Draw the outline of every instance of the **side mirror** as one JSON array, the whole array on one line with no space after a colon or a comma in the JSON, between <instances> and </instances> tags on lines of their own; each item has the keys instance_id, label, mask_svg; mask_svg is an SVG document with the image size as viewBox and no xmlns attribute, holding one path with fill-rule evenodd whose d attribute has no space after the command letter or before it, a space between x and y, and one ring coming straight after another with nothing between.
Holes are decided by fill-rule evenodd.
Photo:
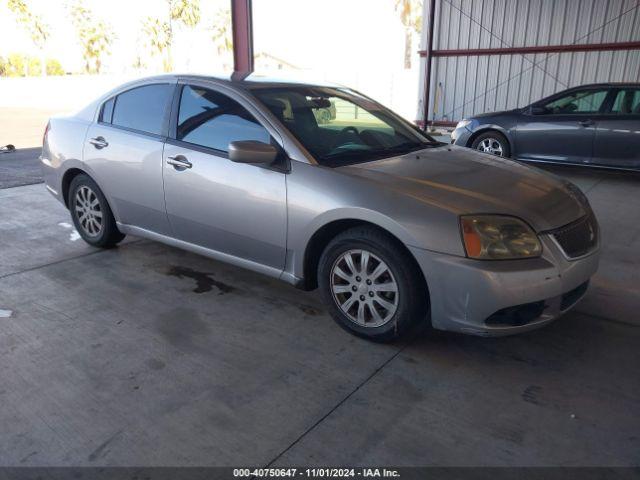
<instances>
[{"instance_id":1,"label":"side mirror","mask_svg":"<svg viewBox=\"0 0 640 480\"><path fill-rule=\"evenodd\" d=\"M530 109L530 114L535 115L540 115L548 113L548 111L545 107L541 106L532 106Z\"/></svg>"},{"instance_id":2,"label":"side mirror","mask_svg":"<svg viewBox=\"0 0 640 480\"><path fill-rule=\"evenodd\" d=\"M235 141L230 143L228 147L229 155L229 159L234 162L240 163L257 164L266 164L271 163L276 159L278 152L276 148L272 145L257 141Z\"/></svg>"}]
</instances>

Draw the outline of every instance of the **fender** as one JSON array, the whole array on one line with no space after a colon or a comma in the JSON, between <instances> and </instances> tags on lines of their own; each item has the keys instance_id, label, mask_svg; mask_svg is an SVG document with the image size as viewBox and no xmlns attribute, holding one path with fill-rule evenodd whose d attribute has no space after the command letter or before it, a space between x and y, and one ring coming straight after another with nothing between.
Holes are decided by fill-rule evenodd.
<instances>
[{"instance_id":1,"label":"fender","mask_svg":"<svg viewBox=\"0 0 640 480\"><path fill-rule=\"evenodd\" d=\"M349 220L362 221L376 226L386 231L397 238L406 245L419 245L417 239L403 226L389 217L377 211L359 207L339 207L325 212L317 217L296 234L294 242L288 245L287 250L293 253L291 258L287 258L287 264L284 270L292 273L297 278L303 278L304 272L305 253L312 237L324 227L336 221Z\"/></svg>"}]
</instances>

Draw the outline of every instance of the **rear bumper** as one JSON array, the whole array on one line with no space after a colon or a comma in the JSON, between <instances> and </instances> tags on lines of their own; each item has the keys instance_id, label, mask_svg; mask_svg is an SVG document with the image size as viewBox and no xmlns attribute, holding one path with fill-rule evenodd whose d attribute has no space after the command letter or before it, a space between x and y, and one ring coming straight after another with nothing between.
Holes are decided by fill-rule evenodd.
<instances>
[{"instance_id":1,"label":"rear bumper","mask_svg":"<svg viewBox=\"0 0 640 480\"><path fill-rule=\"evenodd\" d=\"M51 160L41 155L40 160L43 176L46 189L59 201L64 205L66 204L61 191L60 169L55 167L52 163Z\"/></svg>"},{"instance_id":2,"label":"rear bumper","mask_svg":"<svg viewBox=\"0 0 640 480\"><path fill-rule=\"evenodd\" d=\"M568 261L550 238L542 236L544 256L534 259L507 261L480 261L411 248L421 267L428 284L431 303L431 320L433 328L485 336L497 336L514 334L529 331L548 324L572 308L586 292L589 279L597 271L599 260L599 249L578 260Z\"/></svg>"}]
</instances>

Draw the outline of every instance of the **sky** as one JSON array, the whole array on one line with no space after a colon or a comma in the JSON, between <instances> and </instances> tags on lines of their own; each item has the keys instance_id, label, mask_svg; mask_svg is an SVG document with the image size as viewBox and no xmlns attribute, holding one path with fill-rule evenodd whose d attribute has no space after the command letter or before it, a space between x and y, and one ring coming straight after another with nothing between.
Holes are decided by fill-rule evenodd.
<instances>
[{"instance_id":1,"label":"sky","mask_svg":"<svg viewBox=\"0 0 640 480\"><path fill-rule=\"evenodd\" d=\"M405 35L404 28L394 8L395 0L253 0L254 53L266 53L297 67L295 71L274 75L315 80L330 81L357 88L410 117L414 115L417 95L419 38L415 35L412 47L414 67L411 71L403 69ZM97 17L110 24L116 35L110 54L103 62L104 72L115 76L161 72L161 59L150 56L141 31L141 23L148 16L167 16L167 0L84 0L84 5ZM202 19L196 30L176 28L172 52L175 72L221 73L232 68L232 55L220 56L211 38L218 11L230 6L229 0L200 0ZM70 19L68 7L74 0L26 0L33 12L40 15L50 27L51 33L45 52L47 57L59 59L66 72L80 73L83 67L82 52ZM5 0L0 0L0 57L13 53L24 53L40 56L28 35L7 8ZM138 54L149 67L143 72L132 70Z\"/></svg>"},{"instance_id":2,"label":"sky","mask_svg":"<svg viewBox=\"0 0 640 480\"><path fill-rule=\"evenodd\" d=\"M303 69L349 69L358 70L379 68L384 61L384 68L402 68L404 41L404 30L395 11L394 0L254 0L254 52L266 52ZM116 74L128 68L134 63L136 51L146 58L148 52L142 44L141 21L148 16L160 16L166 14L166 0L85 0L85 4L98 17L110 24L118 37L112 47L112 56L105 61L105 69ZM69 0L27 0L32 10L40 15L51 28L52 34L46 49L47 56L59 59L67 70L80 70L82 66L81 51L68 15ZM211 67L210 58L219 56L210 38L216 12L229 4L228 0L201 0L202 22L195 32L182 30L176 34L174 57L178 68ZM4 0L0 0L0 17L3 26L0 30L0 56L15 52L38 54L30 39L8 10ZM223 62L214 62L214 66L221 67ZM191 63L183 61L186 56Z\"/></svg>"}]
</instances>

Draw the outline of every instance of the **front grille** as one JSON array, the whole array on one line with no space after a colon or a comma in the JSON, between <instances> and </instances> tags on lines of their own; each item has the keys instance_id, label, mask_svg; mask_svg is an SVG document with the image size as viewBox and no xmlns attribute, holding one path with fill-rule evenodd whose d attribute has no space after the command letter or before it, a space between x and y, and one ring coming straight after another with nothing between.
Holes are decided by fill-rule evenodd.
<instances>
[{"instance_id":1,"label":"front grille","mask_svg":"<svg viewBox=\"0 0 640 480\"><path fill-rule=\"evenodd\" d=\"M598 238L598 225L593 212L589 214L569 224L549 232L547 232L553 236L568 258L576 258L587 254L597 246Z\"/></svg>"}]
</instances>

